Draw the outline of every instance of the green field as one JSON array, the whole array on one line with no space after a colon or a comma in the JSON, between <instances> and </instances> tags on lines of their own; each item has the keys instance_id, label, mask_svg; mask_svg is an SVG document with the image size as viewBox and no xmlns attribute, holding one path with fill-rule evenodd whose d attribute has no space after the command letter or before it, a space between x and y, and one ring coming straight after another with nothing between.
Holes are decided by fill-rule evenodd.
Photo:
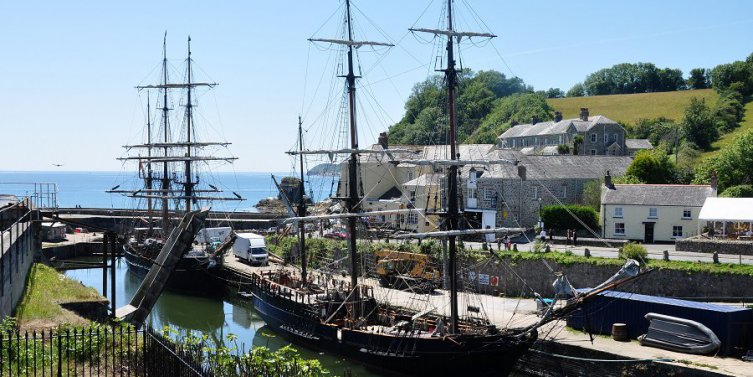
<instances>
[{"instance_id":1,"label":"green field","mask_svg":"<svg viewBox=\"0 0 753 377\"><path fill-rule=\"evenodd\" d=\"M705 98L708 104L714 105L719 95L711 89L703 90L693 90L653 93L596 96L549 99L549 103L555 110L562 111L564 119L577 118L580 112L580 108L585 107L589 108L590 115L602 115L613 120L632 125L639 119L644 118L648 119L660 117L664 117L678 121L682 120L684 110L692 97Z\"/></svg>"}]
</instances>

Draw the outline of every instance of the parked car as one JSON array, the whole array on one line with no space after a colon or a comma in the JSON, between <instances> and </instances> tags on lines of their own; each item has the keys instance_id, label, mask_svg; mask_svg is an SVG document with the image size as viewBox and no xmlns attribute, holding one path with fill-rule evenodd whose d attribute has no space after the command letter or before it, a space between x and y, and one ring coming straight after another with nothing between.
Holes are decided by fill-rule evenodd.
<instances>
[{"instance_id":1,"label":"parked car","mask_svg":"<svg viewBox=\"0 0 753 377\"><path fill-rule=\"evenodd\" d=\"M343 231L330 231L332 232L325 233L324 236L325 238L334 239L344 240L349 237L348 236L347 232Z\"/></svg>"}]
</instances>

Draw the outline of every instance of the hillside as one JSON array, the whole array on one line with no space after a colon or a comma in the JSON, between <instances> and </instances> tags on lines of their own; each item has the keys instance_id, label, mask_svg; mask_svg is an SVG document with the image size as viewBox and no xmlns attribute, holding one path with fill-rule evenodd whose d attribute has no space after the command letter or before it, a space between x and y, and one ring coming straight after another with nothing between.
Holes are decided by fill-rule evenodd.
<instances>
[{"instance_id":1,"label":"hillside","mask_svg":"<svg viewBox=\"0 0 753 377\"><path fill-rule=\"evenodd\" d=\"M692 97L706 98L707 103L714 104L719 95L711 89L703 90L693 90L666 92L597 96L548 99L548 103L556 110L562 111L565 119L578 117L581 107L588 107L591 115L603 115L613 120L633 125L639 119L643 118L650 119L662 116L677 121L682 119L684 110Z\"/></svg>"},{"instance_id":2,"label":"hillside","mask_svg":"<svg viewBox=\"0 0 753 377\"><path fill-rule=\"evenodd\" d=\"M718 151L730 144L739 136L748 131L753 130L753 102L748 102L745 106L745 115L741 122L739 127L728 133L721 136L717 141L712 144L712 150L701 154L700 158L705 158L714 155Z\"/></svg>"}]
</instances>

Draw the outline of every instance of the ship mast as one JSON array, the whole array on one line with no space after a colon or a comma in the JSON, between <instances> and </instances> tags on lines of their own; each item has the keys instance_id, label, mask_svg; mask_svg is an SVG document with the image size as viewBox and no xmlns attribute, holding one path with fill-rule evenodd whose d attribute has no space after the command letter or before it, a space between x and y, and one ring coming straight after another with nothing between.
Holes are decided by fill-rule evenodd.
<instances>
[{"instance_id":1,"label":"ship mast","mask_svg":"<svg viewBox=\"0 0 753 377\"><path fill-rule=\"evenodd\" d=\"M168 75L166 51L166 40L167 32L165 32L163 42L163 64L162 68L163 72L163 105L162 109L164 138L163 141L165 143L164 152L165 161L163 163L162 182L161 186L162 206L162 231L163 235L169 234L169 202L168 200L170 188L170 179L168 173L168 160L169 126L169 120L168 95Z\"/></svg>"},{"instance_id":2,"label":"ship mast","mask_svg":"<svg viewBox=\"0 0 753 377\"><path fill-rule=\"evenodd\" d=\"M447 37L446 49L447 55L447 65L444 70L448 97L447 105L449 128L450 161L447 174L448 196L447 212L445 221L448 237L448 268L450 287L451 333L459 333L458 321L459 323L457 284L458 286L457 265L457 249L456 242L458 226L458 222L460 215L458 207L458 189L457 185L458 175L458 166L462 164L459 158L456 142L457 125L456 106L457 74L454 52L454 43L453 38L457 38L458 44L463 37L479 37L492 38L496 36L488 33L466 32L455 31L453 25L452 0L447 0L447 19L448 25L446 30L418 28L409 30L416 32L424 32Z\"/></svg>"},{"instance_id":3,"label":"ship mast","mask_svg":"<svg viewBox=\"0 0 753 377\"><path fill-rule=\"evenodd\" d=\"M191 166L192 162L190 158L191 157L192 111L192 95L191 74L192 76L191 67L191 50L190 46L191 38L189 35L188 40L187 76L187 102L186 109L187 133L186 156L187 158L185 162L185 181L184 183L186 207L186 212L190 212L193 193L193 186L191 174Z\"/></svg>"},{"instance_id":4,"label":"ship mast","mask_svg":"<svg viewBox=\"0 0 753 377\"><path fill-rule=\"evenodd\" d=\"M151 136L151 126L150 103L150 95L148 90L147 93L147 144L151 145L152 141ZM147 162L147 173L145 179L145 187L148 191L152 189L152 168L151 163ZM149 223L149 232L151 235L153 229L152 204L152 198L147 198L148 219ZM147 151L147 155L151 160L152 152L152 148L148 146Z\"/></svg>"},{"instance_id":5,"label":"ship mast","mask_svg":"<svg viewBox=\"0 0 753 377\"><path fill-rule=\"evenodd\" d=\"M307 265L305 243L305 226L304 222L299 222L298 226L299 228L299 246L301 258L301 262L302 270L301 268L302 287L305 288L307 284ZM298 210L298 217L306 217L306 205L304 199L305 188L304 179L304 168L303 153L299 154L300 172L300 182ZM301 116L299 114L298 122L299 151L303 152L303 137Z\"/></svg>"}]
</instances>

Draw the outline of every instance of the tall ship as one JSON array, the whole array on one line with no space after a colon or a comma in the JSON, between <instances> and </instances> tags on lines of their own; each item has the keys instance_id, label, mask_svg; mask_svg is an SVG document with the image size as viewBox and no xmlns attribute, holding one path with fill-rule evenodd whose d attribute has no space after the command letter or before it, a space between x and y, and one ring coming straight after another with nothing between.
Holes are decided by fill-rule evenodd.
<instances>
[{"instance_id":1,"label":"tall ship","mask_svg":"<svg viewBox=\"0 0 753 377\"><path fill-rule=\"evenodd\" d=\"M435 213L442 218L442 229L436 232L411 234L410 237L445 239L448 248L447 273L449 282L445 302L437 304L427 297L422 309L404 304L418 296L383 287L373 279L363 278L358 247L359 224L365 217L390 213L415 213L416 209L397 209L388 211L364 212L361 207L359 156L372 153L388 156L398 156L413 152L401 148L373 150L359 147L357 126L356 73L354 69L355 50L368 46L389 46L385 43L361 41L354 37L350 0L344 0L344 39L309 39L313 41L340 46L345 50L343 65L348 70L341 75L345 78L346 117L350 145L337 150L307 150L303 148L303 139L299 121L298 151L288 153L297 156L303 174L303 155L347 155L347 179L343 184L345 195L339 199L344 212L325 215L308 215L303 197L297 198L299 203L297 217L290 220L298 223L301 270L288 267L254 272L252 279L252 291L250 297L257 312L274 331L296 343L312 348L333 352L378 368L403 375L451 375L473 371L474 375L504 376L510 373L518 360L538 339L538 328L550 321L563 316L596 290L574 298L556 311L550 309L540 321L513 328L497 326L477 310L459 311L459 301L468 302L467 293L461 293L458 238L471 234L504 233L510 230L506 228L463 230L459 224L463 214L458 207L458 167L481 162L460 160L455 139L456 127L455 103L458 75L454 53L459 39L475 37L492 38L491 34L454 31L452 0L448 1L444 13L447 27L443 29L411 29L415 32L425 32L446 39L445 76L448 124L447 160L432 160L433 169L438 169L444 182L443 209ZM349 258L349 271L338 275L308 271L304 222L343 221L347 227L345 234ZM402 161L394 159L389 163L409 163L419 165L426 161L418 159ZM598 288L614 287L614 281ZM517 161L495 161L516 165ZM570 287L563 280L561 286Z\"/></svg>"},{"instance_id":2,"label":"tall ship","mask_svg":"<svg viewBox=\"0 0 753 377\"><path fill-rule=\"evenodd\" d=\"M234 191L232 196L223 194L222 186L211 175L210 167L220 163L232 163L237 157L208 154L210 150L226 153L230 143L200 140L200 124L196 123L197 90L214 88L217 83L196 81L192 70L191 37L187 38L187 57L185 61L185 73L183 82L170 81L167 53L167 33L164 35L160 78L158 83L135 87L141 92L146 92L146 122L141 143L124 146L127 155L117 159L137 166L139 187L120 189L120 184L106 192L128 196L138 203L139 211L133 212L140 218L125 230L123 249L125 260L130 271L142 276L147 274L172 230L186 213L210 206L216 201L235 201L244 199ZM200 292L208 290L220 283L211 272L221 267L224 253L234 238L230 226L201 229L189 250L185 251L167 283L167 288L188 292ZM157 113L152 116L151 93L155 93ZM183 107L184 111L175 117L172 112L177 105Z\"/></svg>"}]
</instances>

